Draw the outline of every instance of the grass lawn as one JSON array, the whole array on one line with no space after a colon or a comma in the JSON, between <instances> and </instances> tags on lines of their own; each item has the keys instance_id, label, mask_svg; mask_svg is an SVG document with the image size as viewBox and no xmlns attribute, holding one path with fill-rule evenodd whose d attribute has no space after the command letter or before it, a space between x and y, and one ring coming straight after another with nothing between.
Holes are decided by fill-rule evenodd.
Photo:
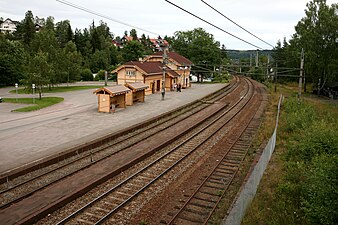
<instances>
[{"instance_id":1,"label":"grass lawn","mask_svg":"<svg viewBox=\"0 0 338 225\"><path fill-rule=\"evenodd\" d=\"M83 90L91 89L100 88L104 86L102 85L98 86L73 86L65 87L67 86L56 87L52 87L50 91L48 87L44 87L42 90L42 93L52 93L65 92ZM20 88L22 89L18 89L18 94L28 94L32 93L32 90L30 89ZM9 92L15 94L16 92L16 90L12 90ZM36 92L37 93L38 93L37 89Z\"/></svg>"},{"instance_id":2,"label":"grass lawn","mask_svg":"<svg viewBox=\"0 0 338 225\"><path fill-rule=\"evenodd\" d=\"M57 97L45 97L40 100L39 98L35 99L35 104L33 104L33 98L18 98L17 100L14 98L4 98L3 100L4 102L13 103L31 104L33 105L14 110L12 111L19 112L26 112L38 110L44 108L58 103L63 101L64 99L65 98Z\"/></svg>"}]
</instances>

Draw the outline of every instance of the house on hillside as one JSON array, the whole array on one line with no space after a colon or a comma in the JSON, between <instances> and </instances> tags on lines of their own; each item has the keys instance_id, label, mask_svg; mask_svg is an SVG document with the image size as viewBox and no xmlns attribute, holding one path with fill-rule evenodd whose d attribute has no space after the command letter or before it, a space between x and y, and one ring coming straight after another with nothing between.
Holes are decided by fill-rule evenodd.
<instances>
[{"instance_id":1,"label":"house on hillside","mask_svg":"<svg viewBox=\"0 0 338 225\"><path fill-rule=\"evenodd\" d=\"M151 43L151 47L153 51L153 52L162 51L162 48L165 47L169 47L169 43L165 40L160 37L156 38L153 38L149 39L150 43ZM131 36L126 36L125 34L120 40L116 39L111 42L117 47L123 48L123 45L135 39ZM141 42L141 39L139 38L135 41L137 41Z\"/></svg>"},{"instance_id":2,"label":"house on hillside","mask_svg":"<svg viewBox=\"0 0 338 225\"><path fill-rule=\"evenodd\" d=\"M161 90L163 78L163 64L158 61L147 62L139 61L130 61L115 69L112 73L117 73L117 84L122 85L129 83L134 83L141 82L150 87L147 89L145 94L148 95L156 92L160 92ZM172 90L175 84L177 83L180 76L177 72L169 68L165 68L165 86L166 90Z\"/></svg>"},{"instance_id":3,"label":"house on hillside","mask_svg":"<svg viewBox=\"0 0 338 225\"><path fill-rule=\"evenodd\" d=\"M191 86L190 79L189 79L192 63L191 61L179 54L175 52L168 52L167 55L167 66L172 70L179 74L179 78L177 81L178 84L181 84L182 88L188 88ZM155 53L151 55L146 57L143 61L146 62L159 62L163 63L163 52L155 52Z\"/></svg>"},{"instance_id":4,"label":"house on hillside","mask_svg":"<svg viewBox=\"0 0 338 225\"><path fill-rule=\"evenodd\" d=\"M16 31L17 25L19 23L8 18L0 24L0 32L5 33L12 33Z\"/></svg>"}]
</instances>

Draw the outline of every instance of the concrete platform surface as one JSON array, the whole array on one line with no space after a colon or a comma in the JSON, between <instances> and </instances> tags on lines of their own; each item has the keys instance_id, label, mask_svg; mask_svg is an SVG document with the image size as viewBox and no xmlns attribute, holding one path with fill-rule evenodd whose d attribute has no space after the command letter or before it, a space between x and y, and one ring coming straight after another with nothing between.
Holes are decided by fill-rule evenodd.
<instances>
[{"instance_id":1,"label":"concrete platform surface","mask_svg":"<svg viewBox=\"0 0 338 225\"><path fill-rule=\"evenodd\" d=\"M61 103L35 112L19 113L10 112L11 109L18 108L17 104L0 103L0 174L11 170L48 156L59 153L67 149L95 139L104 135L118 131L174 109L201 98L226 86L226 84L193 84L190 89L183 89L182 92L166 92L165 100L161 100L161 94L155 94L147 96L144 103L138 103L125 109L119 109L114 113L97 113L97 97L92 93L96 89L70 92L45 94L44 96L57 96L64 97L65 100ZM0 91L0 96L11 97L15 98L15 95L8 94L9 88L2 88Z\"/></svg>"}]
</instances>

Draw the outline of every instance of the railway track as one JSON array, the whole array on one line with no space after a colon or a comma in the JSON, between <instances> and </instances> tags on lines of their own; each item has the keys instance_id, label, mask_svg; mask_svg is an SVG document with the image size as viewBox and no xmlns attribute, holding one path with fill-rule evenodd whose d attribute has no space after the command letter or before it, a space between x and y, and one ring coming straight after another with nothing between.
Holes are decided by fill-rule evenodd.
<instances>
[{"instance_id":1,"label":"railway track","mask_svg":"<svg viewBox=\"0 0 338 225\"><path fill-rule=\"evenodd\" d=\"M163 224L174 225L185 224L207 224L213 213L231 185L250 147L253 135L254 135L260 122L254 119L255 113L251 113L259 108L261 98L255 98L248 109L238 122L232 133L235 134L229 139L224 140L219 143L219 145L223 146L219 154L219 161L191 195L187 196L183 204L176 207L176 212L171 212L170 215L172 215L169 219L160 221Z\"/></svg>"},{"instance_id":2,"label":"railway track","mask_svg":"<svg viewBox=\"0 0 338 225\"><path fill-rule=\"evenodd\" d=\"M128 206L140 195L150 190L151 186L170 173L186 161L189 161L193 155L204 150L202 145L208 141L213 135L217 134L224 133L228 124L237 118L242 109L248 105L254 97L254 88L250 81L246 80L248 88L238 101L211 121L205 122L197 128L195 128L193 134L189 134L186 138L173 146L170 150L114 186L63 219L55 224L101 224L106 222L115 224L119 223L123 223L121 218L124 212L128 211ZM252 111L247 111L250 115L241 120L245 126L236 126L231 130L236 132L243 131L238 136L231 141L231 145L227 147L227 153L214 171L218 173L222 172L229 175L231 170L233 178L235 173L237 164L241 164L239 159L245 156L245 148L249 145L245 140L245 136L251 136L254 130L247 129L250 120L253 116ZM202 184L211 183L217 183L215 172ZM176 218L181 218L182 209L168 224L173 224ZM258 108L256 104L252 104L250 109ZM231 184L231 179L227 178L227 182ZM203 184L199 190L204 190ZM193 201L187 201L187 206ZM256 98L255 102L259 102ZM242 133L246 130L246 134ZM219 190L219 185L216 190Z\"/></svg>"},{"instance_id":3,"label":"railway track","mask_svg":"<svg viewBox=\"0 0 338 225\"><path fill-rule=\"evenodd\" d=\"M238 77L235 82L228 86L220 92L218 92L201 101L199 101L188 107L183 108L178 112L164 117L157 120L156 123L152 123L140 129L135 130L118 137L111 141L93 149L88 150L82 153L63 160L60 162L29 173L18 177L8 182L0 184L0 209L5 208L16 202L17 202L32 194L41 190L52 184L72 175L79 171L89 167L96 163L97 163L132 146L140 141L150 137L176 124L194 114L206 108L210 104L220 99L238 87L239 83Z\"/></svg>"}]
</instances>

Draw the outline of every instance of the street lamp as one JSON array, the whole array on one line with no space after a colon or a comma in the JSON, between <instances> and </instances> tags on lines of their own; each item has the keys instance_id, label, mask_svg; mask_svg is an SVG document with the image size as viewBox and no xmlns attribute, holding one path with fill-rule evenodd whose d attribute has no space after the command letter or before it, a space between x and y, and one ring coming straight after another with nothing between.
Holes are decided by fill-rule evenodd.
<instances>
[{"instance_id":1,"label":"street lamp","mask_svg":"<svg viewBox=\"0 0 338 225\"><path fill-rule=\"evenodd\" d=\"M32 84L33 96L33 104L35 104L35 84Z\"/></svg>"},{"instance_id":2,"label":"street lamp","mask_svg":"<svg viewBox=\"0 0 338 225\"><path fill-rule=\"evenodd\" d=\"M15 83L16 95L16 103L18 100L18 83Z\"/></svg>"}]
</instances>

